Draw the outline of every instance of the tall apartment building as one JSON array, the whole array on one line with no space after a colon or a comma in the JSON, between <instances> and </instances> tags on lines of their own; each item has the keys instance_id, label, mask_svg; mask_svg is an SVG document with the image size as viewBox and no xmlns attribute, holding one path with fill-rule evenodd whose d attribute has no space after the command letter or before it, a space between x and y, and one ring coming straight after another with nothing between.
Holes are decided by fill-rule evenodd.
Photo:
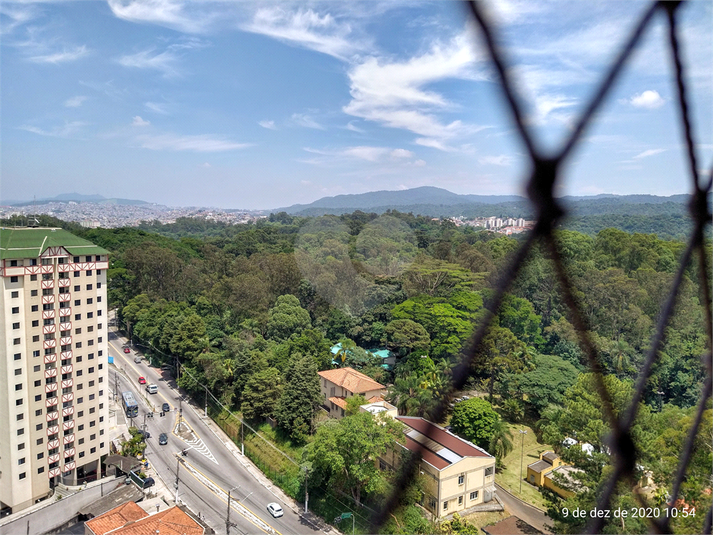
<instances>
[{"instance_id":1,"label":"tall apartment building","mask_svg":"<svg viewBox=\"0 0 713 535\"><path fill-rule=\"evenodd\" d=\"M0 510L16 512L47 496L56 483L75 484L101 472L101 457L108 453L108 441L103 433L108 419L108 343L106 286L108 262L107 251L62 229L50 228L0 228L0 360Z\"/></svg>"}]
</instances>

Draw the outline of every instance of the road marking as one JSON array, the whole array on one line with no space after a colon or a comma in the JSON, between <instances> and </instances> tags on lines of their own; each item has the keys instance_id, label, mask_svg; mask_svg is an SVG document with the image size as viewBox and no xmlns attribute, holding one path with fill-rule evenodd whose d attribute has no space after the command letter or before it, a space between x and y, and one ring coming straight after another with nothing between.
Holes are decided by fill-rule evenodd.
<instances>
[{"instance_id":1,"label":"road marking","mask_svg":"<svg viewBox=\"0 0 713 535\"><path fill-rule=\"evenodd\" d=\"M251 510L234 498L231 498L231 508L238 511L239 513L263 531L270 534L277 535L282 535L281 533L259 517ZM189 463L184 461L183 466L188 471L200 482L215 493L219 498L227 504L227 492L214 482L197 468Z\"/></svg>"},{"instance_id":2,"label":"road marking","mask_svg":"<svg viewBox=\"0 0 713 535\"><path fill-rule=\"evenodd\" d=\"M206 444L202 440L194 431L191 425L184 420L181 422L177 421L175 428L174 426L173 434L182 440L188 445L192 446L192 451L193 449L218 465L219 463L210 451ZM187 440L181 437L179 427L184 424L190 431L191 436L194 437L191 440Z\"/></svg>"},{"instance_id":3,"label":"road marking","mask_svg":"<svg viewBox=\"0 0 713 535\"><path fill-rule=\"evenodd\" d=\"M143 376L145 377L139 369L135 367L133 362L125 357L123 352L118 350L112 341L108 341L108 344L112 346L119 356L120 357L126 359L126 363L136 372L139 377ZM160 389L157 393L160 397L164 399L164 401L168 403L169 401L163 394ZM140 387L144 385L139 385ZM118 339L118 334L117 337Z\"/></svg>"}]
</instances>

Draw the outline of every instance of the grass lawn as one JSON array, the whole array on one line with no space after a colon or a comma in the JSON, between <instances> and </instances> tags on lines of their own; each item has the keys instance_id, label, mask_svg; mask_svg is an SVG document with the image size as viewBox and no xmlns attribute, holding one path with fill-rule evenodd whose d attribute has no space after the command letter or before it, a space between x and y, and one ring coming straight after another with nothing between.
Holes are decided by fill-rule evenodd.
<instances>
[{"instance_id":1,"label":"grass lawn","mask_svg":"<svg viewBox=\"0 0 713 535\"><path fill-rule=\"evenodd\" d=\"M503 511L498 512L479 512L463 516L468 522L479 529L502 520L510 516L509 514Z\"/></svg>"},{"instance_id":2,"label":"grass lawn","mask_svg":"<svg viewBox=\"0 0 713 535\"><path fill-rule=\"evenodd\" d=\"M538 443L534 432L529 426L508 424L513 437L513 450L503 461L505 468L500 472L496 472L495 481L515 496L526 502L546 510L546 502L538 488L523 481L522 486L522 492L520 492L521 441L522 439L519 430L525 430L523 446L524 454L522 458L522 475L526 478L527 470L527 465L539 459L539 454L543 451L552 450L551 446Z\"/></svg>"}]
</instances>

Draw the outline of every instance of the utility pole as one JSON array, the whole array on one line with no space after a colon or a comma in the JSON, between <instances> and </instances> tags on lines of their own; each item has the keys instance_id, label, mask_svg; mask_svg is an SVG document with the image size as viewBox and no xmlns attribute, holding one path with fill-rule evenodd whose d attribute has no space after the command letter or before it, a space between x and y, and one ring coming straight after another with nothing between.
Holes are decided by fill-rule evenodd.
<instances>
[{"instance_id":1,"label":"utility pole","mask_svg":"<svg viewBox=\"0 0 713 535\"><path fill-rule=\"evenodd\" d=\"M118 375L115 371L114 375L115 379L115 386L114 395L115 401L118 401Z\"/></svg>"},{"instance_id":2,"label":"utility pole","mask_svg":"<svg viewBox=\"0 0 713 535\"><path fill-rule=\"evenodd\" d=\"M309 499L308 490L308 475L309 473L308 466L303 466L303 467L305 474L305 501L304 510L305 516L308 512L308 497Z\"/></svg>"},{"instance_id":3,"label":"utility pole","mask_svg":"<svg viewBox=\"0 0 713 535\"><path fill-rule=\"evenodd\" d=\"M231 495L232 491L240 488L240 484L239 486L234 487L228 491L228 500L226 520L226 535L230 535L230 526L231 526L230 522L231 500Z\"/></svg>"},{"instance_id":4,"label":"utility pole","mask_svg":"<svg viewBox=\"0 0 713 535\"><path fill-rule=\"evenodd\" d=\"M175 505L178 505L178 499L179 479L180 457L181 456L177 456L176 480L175 483L176 494L175 501Z\"/></svg>"},{"instance_id":5,"label":"utility pole","mask_svg":"<svg viewBox=\"0 0 713 535\"><path fill-rule=\"evenodd\" d=\"M241 452L244 457L244 422L242 418L241 419Z\"/></svg>"},{"instance_id":6,"label":"utility pole","mask_svg":"<svg viewBox=\"0 0 713 535\"><path fill-rule=\"evenodd\" d=\"M204 385L205 391L205 402L204 413L204 417L207 418L208 399L208 391L207 386Z\"/></svg>"},{"instance_id":7,"label":"utility pole","mask_svg":"<svg viewBox=\"0 0 713 535\"><path fill-rule=\"evenodd\" d=\"M527 430L519 430L519 431L521 435L521 460L520 481L520 495L522 491L523 472L523 468L524 446L524 435L527 434Z\"/></svg>"}]
</instances>

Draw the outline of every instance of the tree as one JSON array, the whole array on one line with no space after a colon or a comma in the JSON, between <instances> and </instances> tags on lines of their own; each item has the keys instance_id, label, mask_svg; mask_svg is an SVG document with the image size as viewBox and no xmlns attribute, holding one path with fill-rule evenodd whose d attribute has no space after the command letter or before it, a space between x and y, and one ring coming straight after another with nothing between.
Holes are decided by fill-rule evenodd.
<instances>
[{"instance_id":1,"label":"tree","mask_svg":"<svg viewBox=\"0 0 713 535\"><path fill-rule=\"evenodd\" d=\"M279 425L289 434L293 441L303 444L313 432L313 422L315 413L321 402L319 377L317 373L317 366L315 360L309 355L295 361L288 371L286 378L285 387L275 411L275 415Z\"/></svg>"},{"instance_id":2,"label":"tree","mask_svg":"<svg viewBox=\"0 0 713 535\"><path fill-rule=\"evenodd\" d=\"M249 420L259 420L272 416L282 393L282 389L280 373L276 368L268 368L251 376L247 382L243 392L241 410L245 418Z\"/></svg>"},{"instance_id":3,"label":"tree","mask_svg":"<svg viewBox=\"0 0 713 535\"><path fill-rule=\"evenodd\" d=\"M558 357L550 355L537 355L533 357L534 370L513 377L518 390L526 396L526 405L533 409L538 416L550 404L562 405L564 398L564 393L576 380L579 372L572 364Z\"/></svg>"},{"instance_id":4,"label":"tree","mask_svg":"<svg viewBox=\"0 0 713 535\"><path fill-rule=\"evenodd\" d=\"M489 441L488 447L488 451L494 455L495 455L498 463L502 463L502 460L513 450L513 436L506 422L499 418L492 426L492 435Z\"/></svg>"},{"instance_id":5,"label":"tree","mask_svg":"<svg viewBox=\"0 0 713 535\"><path fill-rule=\"evenodd\" d=\"M278 297L275 306L269 310L269 317L267 325L267 336L275 340L280 341L285 340L293 334L298 334L311 327L311 321L308 312L301 307L298 299L294 295L288 294Z\"/></svg>"},{"instance_id":6,"label":"tree","mask_svg":"<svg viewBox=\"0 0 713 535\"><path fill-rule=\"evenodd\" d=\"M361 504L364 494L377 495L383 494L386 489L386 474L376 466L377 459L396 446L397 442L403 444L405 440L401 423L383 415L374 416L366 412L360 412L351 416L346 416L339 420L329 420L318 428L314 440L307 446L307 456L315 471L316 478L329 485L350 493L357 504Z\"/></svg>"},{"instance_id":7,"label":"tree","mask_svg":"<svg viewBox=\"0 0 713 535\"><path fill-rule=\"evenodd\" d=\"M407 355L413 352L427 352L430 344L430 336L424 327L420 324L414 321L408 319L392 320L385 328L386 340L387 347L401 356Z\"/></svg>"},{"instance_id":8,"label":"tree","mask_svg":"<svg viewBox=\"0 0 713 535\"><path fill-rule=\"evenodd\" d=\"M488 388L491 401L493 397L495 384L500 381L502 376L506 373L521 373L530 367L529 353L525 344L518 340L509 329L496 326L491 326L476 350L472 365L474 371L488 378Z\"/></svg>"},{"instance_id":9,"label":"tree","mask_svg":"<svg viewBox=\"0 0 713 535\"><path fill-rule=\"evenodd\" d=\"M451 420L451 424L453 432L483 448L487 448L494 433L495 426L500 418L489 403L485 400L480 398L473 398L457 403L454 408Z\"/></svg>"}]
</instances>

